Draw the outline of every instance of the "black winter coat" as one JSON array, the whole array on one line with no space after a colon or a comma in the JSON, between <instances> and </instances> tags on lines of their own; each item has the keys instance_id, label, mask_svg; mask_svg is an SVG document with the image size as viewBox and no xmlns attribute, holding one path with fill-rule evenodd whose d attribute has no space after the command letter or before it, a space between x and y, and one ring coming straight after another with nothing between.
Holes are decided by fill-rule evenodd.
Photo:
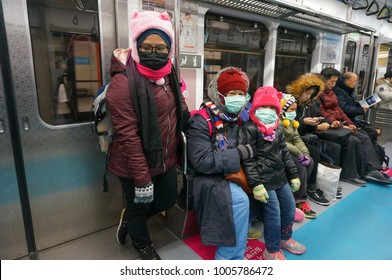
<instances>
[{"instance_id":1,"label":"black winter coat","mask_svg":"<svg viewBox=\"0 0 392 280\"><path fill-rule=\"evenodd\" d=\"M286 145L285 139L281 126L276 129L277 134L274 140L270 141L265 140L258 128L253 122L247 122L240 130L238 137L240 143L250 143L250 139L256 139L257 153L252 159L246 160L243 163L243 167L248 179L249 186L253 188L262 183L267 190L274 190L283 187L290 180L299 177L297 169L295 164Z\"/></svg>"},{"instance_id":2,"label":"black winter coat","mask_svg":"<svg viewBox=\"0 0 392 280\"><path fill-rule=\"evenodd\" d=\"M360 122L355 120L355 117L359 115L364 115L364 111L360 104L356 100L355 93L354 89L348 87L343 81L344 80L339 79L336 85L333 89L338 99L339 106L343 111L350 119L350 120L356 124L360 124L358 123Z\"/></svg>"}]
</instances>

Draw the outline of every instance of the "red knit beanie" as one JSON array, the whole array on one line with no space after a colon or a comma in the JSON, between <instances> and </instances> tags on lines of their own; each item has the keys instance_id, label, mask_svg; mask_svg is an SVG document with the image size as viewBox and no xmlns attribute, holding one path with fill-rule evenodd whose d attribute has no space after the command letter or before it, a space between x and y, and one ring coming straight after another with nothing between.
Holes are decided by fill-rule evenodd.
<instances>
[{"instance_id":1,"label":"red knit beanie","mask_svg":"<svg viewBox=\"0 0 392 280\"><path fill-rule=\"evenodd\" d=\"M226 96L229 91L232 90L243 90L245 93L247 90L246 84L243 77L241 76L240 72L234 69L228 69L228 70L221 73L217 81L218 86L218 90L222 95Z\"/></svg>"}]
</instances>

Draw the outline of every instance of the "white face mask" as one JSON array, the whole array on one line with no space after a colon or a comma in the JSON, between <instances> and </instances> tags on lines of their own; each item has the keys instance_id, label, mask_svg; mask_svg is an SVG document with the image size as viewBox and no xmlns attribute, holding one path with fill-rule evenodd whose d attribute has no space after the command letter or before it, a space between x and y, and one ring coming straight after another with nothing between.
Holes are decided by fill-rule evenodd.
<instances>
[{"instance_id":1,"label":"white face mask","mask_svg":"<svg viewBox=\"0 0 392 280\"><path fill-rule=\"evenodd\" d=\"M255 110L255 115L258 120L265 125L275 124L278 118L277 113L273 110L269 108L262 108Z\"/></svg>"},{"instance_id":2,"label":"white face mask","mask_svg":"<svg viewBox=\"0 0 392 280\"><path fill-rule=\"evenodd\" d=\"M294 120L296 116L296 112L285 112L284 114L287 119L291 121L292 121Z\"/></svg>"}]
</instances>

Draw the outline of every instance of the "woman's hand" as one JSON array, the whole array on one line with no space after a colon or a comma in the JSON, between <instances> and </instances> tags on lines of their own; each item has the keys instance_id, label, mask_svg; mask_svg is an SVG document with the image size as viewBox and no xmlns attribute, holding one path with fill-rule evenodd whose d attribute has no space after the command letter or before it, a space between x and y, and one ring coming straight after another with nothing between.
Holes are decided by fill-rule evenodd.
<instances>
[{"instance_id":1,"label":"woman's hand","mask_svg":"<svg viewBox=\"0 0 392 280\"><path fill-rule=\"evenodd\" d=\"M342 127L342 124L340 123L341 122L336 120L332 122L331 127L331 128L335 128Z\"/></svg>"},{"instance_id":2,"label":"woman's hand","mask_svg":"<svg viewBox=\"0 0 392 280\"><path fill-rule=\"evenodd\" d=\"M330 127L330 125L326 122L322 123L317 125L317 131L325 131L329 129Z\"/></svg>"},{"instance_id":3,"label":"woman's hand","mask_svg":"<svg viewBox=\"0 0 392 280\"><path fill-rule=\"evenodd\" d=\"M320 122L321 121L317 118L307 117L303 119L305 125L315 126L319 124Z\"/></svg>"}]
</instances>

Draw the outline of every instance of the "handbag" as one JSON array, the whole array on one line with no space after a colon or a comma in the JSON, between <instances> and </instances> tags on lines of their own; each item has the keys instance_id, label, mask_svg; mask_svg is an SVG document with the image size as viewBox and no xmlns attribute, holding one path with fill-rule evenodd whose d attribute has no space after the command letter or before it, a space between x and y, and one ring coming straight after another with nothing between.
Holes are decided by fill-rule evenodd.
<instances>
[{"instance_id":1,"label":"handbag","mask_svg":"<svg viewBox=\"0 0 392 280\"><path fill-rule=\"evenodd\" d=\"M339 180L342 169L338 166L332 164L324 163L320 163L322 162L318 163L317 180L317 186L323 191L324 197L330 201L336 199L336 195L338 187Z\"/></svg>"},{"instance_id":2,"label":"handbag","mask_svg":"<svg viewBox=\"0 0 392 280\"><path fill-rule=\"evenodd\" d=\"M331 128L325 131L316 131L315 134L319 137L328 140L338 143L341 143L348 139L352 134L351 130L344 128L340 127L338 128Z\"/></svg>"},{"instance_id":3,"label":"handbag","mask_svg":"<svg viewBox=\"0 0 392 280\"><path fill-rule=\"evenodd\" d=\"M318 139L318 136L314 134L310 133L306 133L306 134L300 136L302 140L305 144L311 144Z\"/></svg>"},{"instance_id":4,"label":"handbag","mask_svg":"<svg viewBox=\"0 0 392 280\"><path fill-rule=\"evenodd\" d=\"M245 193L250 194L254 193L253 192L253 190L249 187L246 175L242 167L243 166L240 166L240 170L239 172L231 173L225 176L225 180L227 180L237 184L237 185L241 186Z\"/></svg>"}]
</instances>

